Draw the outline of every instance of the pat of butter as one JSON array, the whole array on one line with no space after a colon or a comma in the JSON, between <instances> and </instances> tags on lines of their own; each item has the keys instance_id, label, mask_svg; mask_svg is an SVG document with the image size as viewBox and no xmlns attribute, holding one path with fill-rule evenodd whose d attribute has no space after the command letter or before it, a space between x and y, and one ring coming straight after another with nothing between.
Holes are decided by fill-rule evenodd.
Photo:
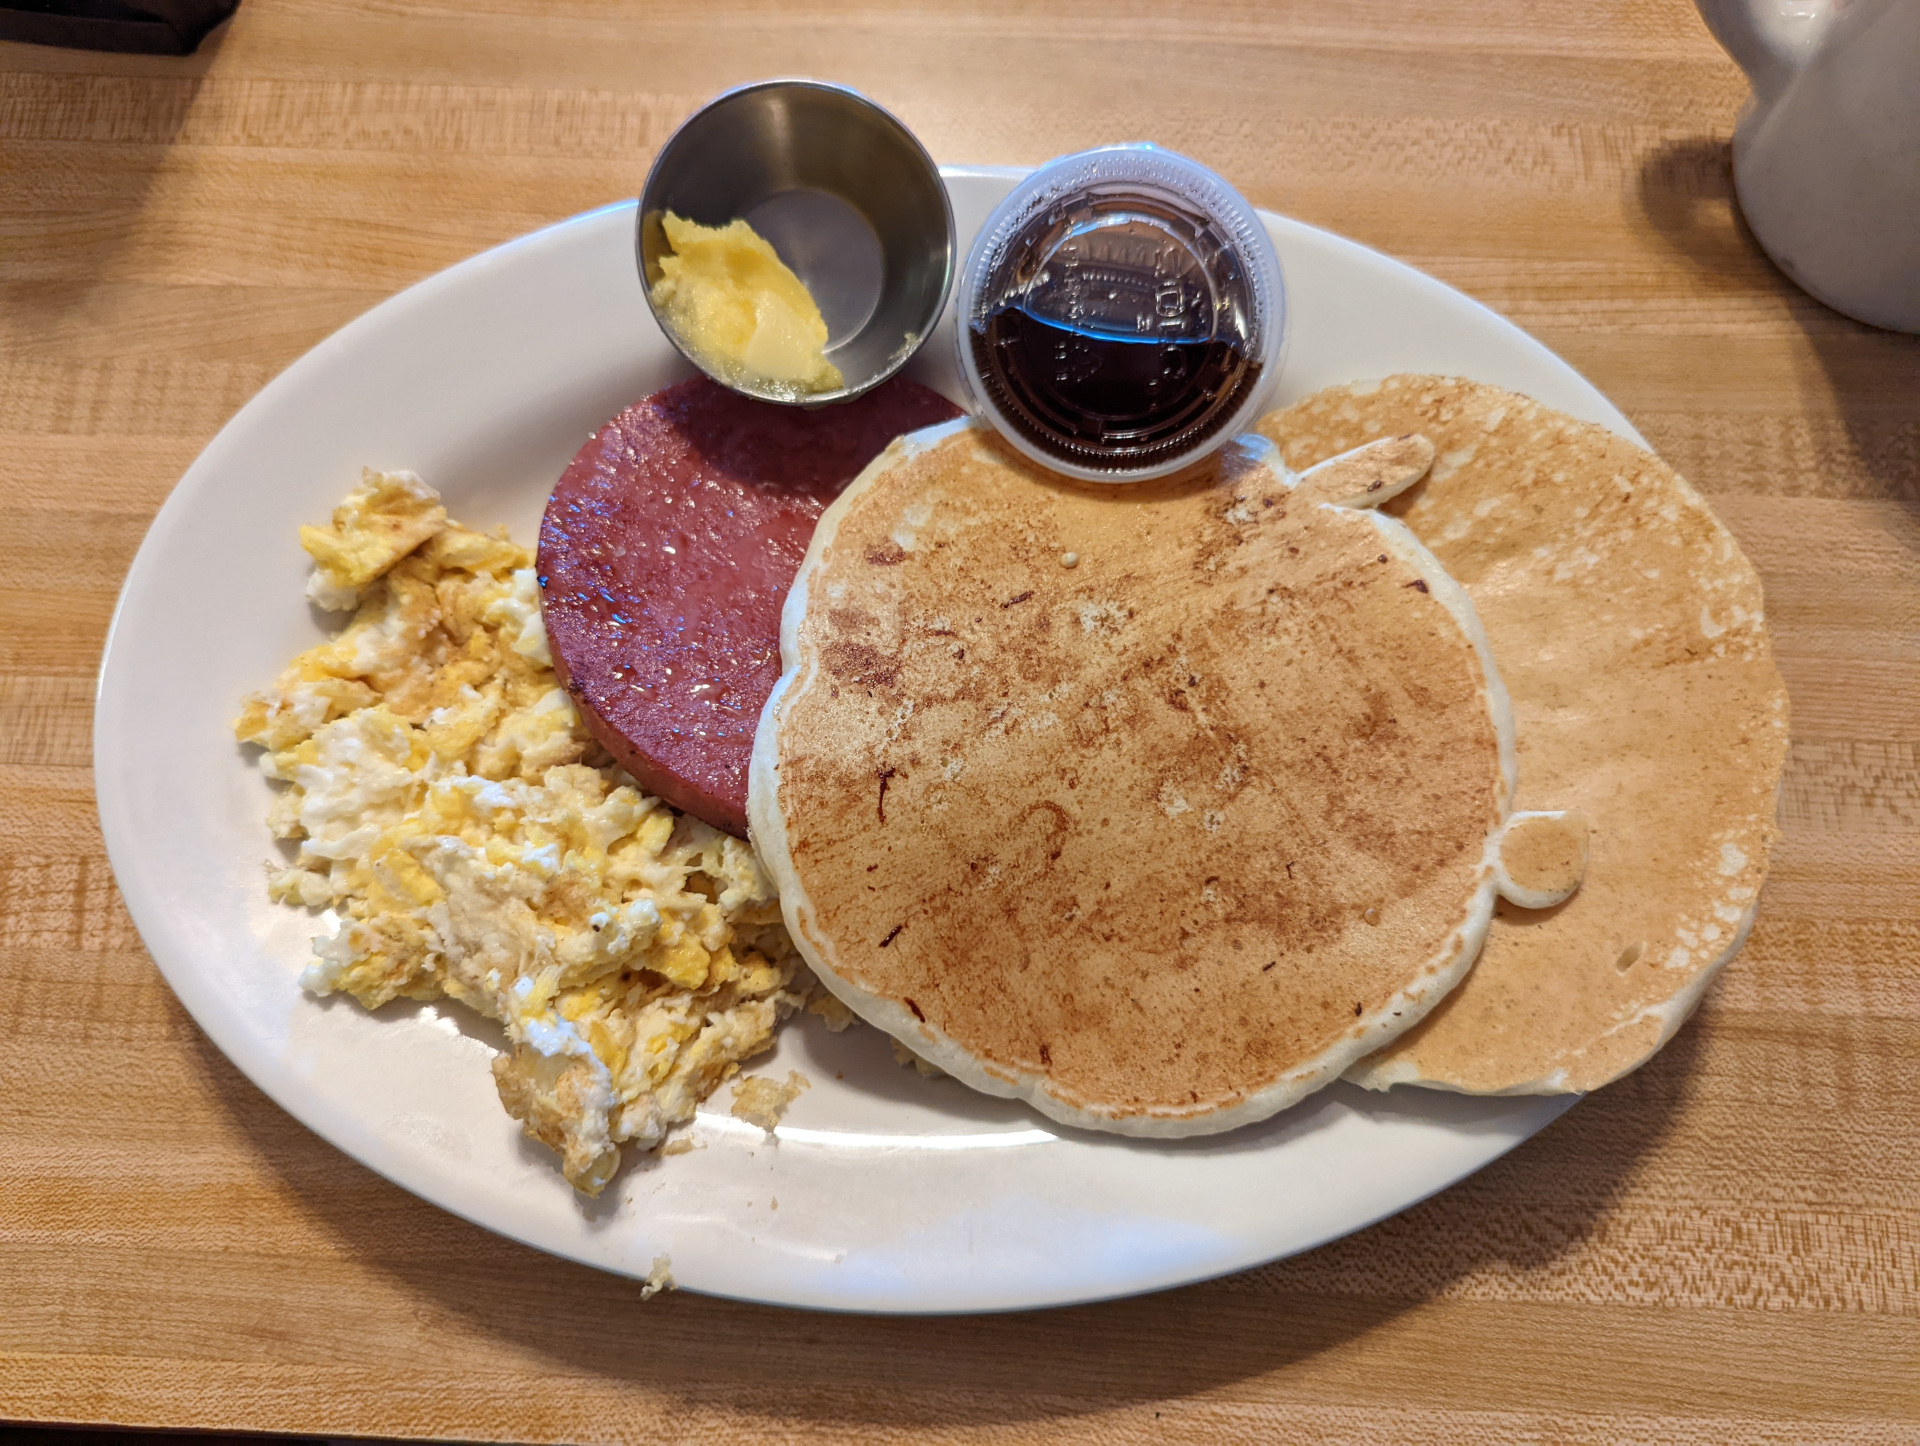
<instances>
[{"instance_id":1,"label":"pat of butter","mask_svg":"<svg viewBox=\"0 0 1920 1446\"><path fill-rule=\"evenodd\" d=\"M662 224L674 254L661 257L661 276L651 289L654 304L688 350L708 369L731 381L756 382L799 395L836 390L843 385L841 372L823 356L829 334L819 309L798 277L779 258L771 246L742 219L721 227L706 227L668 213Z\"/></svg>"}]
</instances>

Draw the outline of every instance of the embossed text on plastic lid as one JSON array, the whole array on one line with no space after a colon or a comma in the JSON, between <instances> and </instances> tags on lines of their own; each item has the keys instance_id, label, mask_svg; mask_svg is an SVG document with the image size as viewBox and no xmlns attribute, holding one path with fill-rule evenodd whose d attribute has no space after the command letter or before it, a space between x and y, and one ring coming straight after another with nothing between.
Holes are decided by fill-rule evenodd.
<instances>
[{"instance_id":1,"label":"embossed text on plastic lid","mask_svg":"<svg viewBox=\"0 0 1920 1446\"><path fill-rule=\"evenodd\" d=\"M1083 479L1123 483L1164 475L1197 461L1252 423L1273 393L1284 356L1286 325L1283 279L1271 240L1253 208L1218 175L1186 157L1145 144L1105 147L1062 157L1038 169L1007 196L977 236L962 275L956 331L959 368L978 408L1016 448L1050 468Z\"/></svg>"}]
</instances>

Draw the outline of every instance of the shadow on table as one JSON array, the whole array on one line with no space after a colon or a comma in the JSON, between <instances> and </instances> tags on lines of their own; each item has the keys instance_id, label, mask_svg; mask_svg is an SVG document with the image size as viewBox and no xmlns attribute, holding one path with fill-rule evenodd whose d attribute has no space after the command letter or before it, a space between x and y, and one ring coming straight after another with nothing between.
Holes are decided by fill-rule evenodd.
<instances>
[{"instance_id":1,"label":"shadow on table","mask_svg":"<svg viewBox=\"0 0 1920 1446\"><path fill-rule=\"evenodd\" d=\"M125 345L128 318L119 314L118 284L125 280L125 255L152 224L148 206L173 160L175 144L189 139L194 106L231 28L230 21L214 28L191 55L136 54L8 44L0 58L0 75L9 81L16 121L6 167L22 194L53 197L66 222L56 233L61 253L56 275L49 275L45 257L27 284L9 285L1 292L14 336L51 343L66 337L75 324ZM91 160L75 164L75 143L88 146Z\"/></svg>"},{"instance_id":2,"label":"shadow on table","mask_svg":"<svg viewBox=\"0 0 1920 1446\"><path fill-rule=\"evenodd\" d=\"M1743 221L1734 192L1730 142L1726 138L1698 137L1673 141L1651 151L1641 164L1637 185L1639 206L1653 229L1676 254L1691 264L1709 294L1771 297L1783 305L1804 334L1819 375L1806 377L1809 391L1831 394L1843 435L1808 437L1814 456L1796 460L1821 476L1824 496L1920 503L1920 337L1882 330L1848 319L1809 296L1773 265ZM1726 340L1730 348L1742 344L1737 332Z\"/></svg>"},{"instance_id":3,"label":"shadow on table","mask_svg":"<svg viewBox=\"0 0 1920 1446\"><path fill-rule=\"evenodd\" d=\"M678 1294L641 1301L638 1283L540 1254L437 1211L352 1163L283 1115L202 1038L198 1044L221 1098L294 1199L359 1260L390 1275L420 1303L424 1320L444 1311L523 1357L547 1358L556 1373L620 1383L776 1425L796 1418L879 1429L1048 1421L1218 1391L1333 1351L1434 1298L1455 1293L1483 1299L1560 1298L1553 1277L1602 1229L1609 1210L1686 1102L1701 1034L1692 1024L1647 1067L1595 1095L1479 1174L1385 1222L1301 1256L1191 1287L1100 1305L990 1316L886 1318L801 1312Z\"/></svg>"}]
</instances>

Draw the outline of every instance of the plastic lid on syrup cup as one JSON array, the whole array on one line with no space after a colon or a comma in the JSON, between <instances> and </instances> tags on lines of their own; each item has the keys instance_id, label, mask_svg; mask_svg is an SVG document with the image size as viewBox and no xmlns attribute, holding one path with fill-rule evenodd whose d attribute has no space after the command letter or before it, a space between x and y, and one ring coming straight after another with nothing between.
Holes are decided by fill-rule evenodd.
<instances>
[{"instance_id":1,"label":"plastic lid on syrup cup","mask_svg":"<svg viewBox=\"0 0 1920 1446\"><path fill-rule=\"evenodd\" d=\"M956 332L959 369L977 408L1014 447L1046 467L1085 480L1120 483L1164 476L1196 462L1251 425L1274 393L1285 352L1286 318L1283 278L1272 240L1252 207L1219 176L1192 160L1150 144L1103 147L1058 158L1023 179L991 215L973 244L961 277Z\"/></svg>"}]
</instances>

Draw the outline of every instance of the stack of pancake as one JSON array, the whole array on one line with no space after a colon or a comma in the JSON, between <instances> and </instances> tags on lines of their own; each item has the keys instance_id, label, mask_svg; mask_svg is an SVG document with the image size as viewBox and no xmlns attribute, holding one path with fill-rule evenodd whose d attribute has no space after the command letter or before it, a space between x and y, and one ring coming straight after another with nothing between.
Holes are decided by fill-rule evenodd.
<instances>
[{"instance_id":1,"label":"stack of pancake","mask_svg":"<svg viewBox=\"0 0 1920 1446\"><path fill-rule=\"evenodd\" d=\"M1479 1093L1581 1092L1629 1072L1669 1039L1750 928L1770 845L1788 718L1753 569L1698 495L1657 458L1599 429L1487 385L1412 375L1329 390L1275 415L1193 475L1134 487L1083 487L1038 470L977 425L955 422L895 441L826 509L784 606L780 675L754 738L746 814L796 944L848 1006L962 1080L1079 1125L1145 1135L1203 1134L1263 1117L1342 1075L1376 1089L1404 1082Z\"/></svg>"}]
</instances>

